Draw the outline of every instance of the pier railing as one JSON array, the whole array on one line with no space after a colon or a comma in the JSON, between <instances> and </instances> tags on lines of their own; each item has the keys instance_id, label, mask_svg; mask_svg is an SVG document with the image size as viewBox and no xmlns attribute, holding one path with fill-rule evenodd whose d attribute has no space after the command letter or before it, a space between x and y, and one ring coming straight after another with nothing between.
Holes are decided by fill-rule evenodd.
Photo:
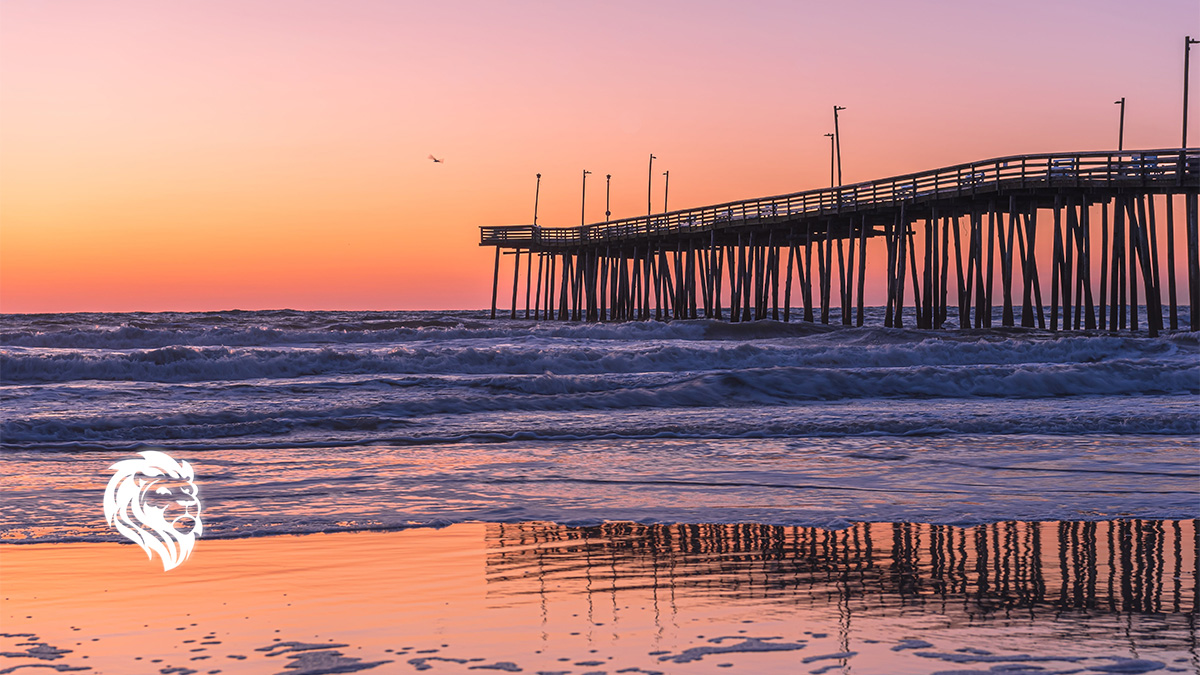
<instances>
[{"instance_id":1,"label":"pier railing","mask_svg":"<svg viewBox=\"0 0 1200 675\"><path fill-rule=\"evenodd\" d=\"M1076 188L1103 189L1173 187L1200 182L1200 148L1110 152L1057 153L1010 156L849 185L746 200L571 227L547 227L524 225L481 227L481 245L515 248L554 248L686 234L894 208L902 203L917 205L997 194L1004 191L1055 188Z\"/></svg>"}]
</instances>

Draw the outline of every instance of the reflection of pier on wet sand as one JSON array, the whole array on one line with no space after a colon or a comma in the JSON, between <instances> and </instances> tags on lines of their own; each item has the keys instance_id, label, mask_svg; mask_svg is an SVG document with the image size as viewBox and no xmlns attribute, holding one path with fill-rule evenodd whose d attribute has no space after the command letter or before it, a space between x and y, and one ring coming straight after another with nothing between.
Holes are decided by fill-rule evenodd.
<instances>
[{"instance_id":1,"label":"reflection of pier on wet sand","mask_svg":"<svg viewBox=\"0 0 1200 675\"><path fill-rule=\"evenodd\" d=\"M0 672L47 669L105 673L318 673L384 672L477 673L483 671L644 673L820 673L1037 672L1199 672L1196 633L1196 521L1129 520L1112 523L1001 523L970 528L903 524L860 524L840 531L758 525L607 525L580 529L549 524L462 524L436 529L205 540L187 563L165 574L135 546L110 543L0 545L4 590L0 616Z\"/></svg>"},{"instance_id":2,"label":"reflection of pier on wet sand","mask_svg":"<svg viewBox=\"0 0 1200 675\"><path fill-rule=\"evenodd\" d=\"M1118 521L1041 523L1005 522L966 528L942 525L861 523L843 530L749 524L713 525L642 525L620 523L578 528L539 524L497 524L488 526L488 578L494 592L611 593L638 587L722 596L818 603L839 599L847 611L858 605L896 604L900 606L937 604L936 611L968 620L1018 609L1029 611L1095 610L1100 612L1196 614L1197 610L1197 521L1123 520ZM518 577L526 579L536 569L540 587L509 583Z\"/></svg>"}]
</instances>

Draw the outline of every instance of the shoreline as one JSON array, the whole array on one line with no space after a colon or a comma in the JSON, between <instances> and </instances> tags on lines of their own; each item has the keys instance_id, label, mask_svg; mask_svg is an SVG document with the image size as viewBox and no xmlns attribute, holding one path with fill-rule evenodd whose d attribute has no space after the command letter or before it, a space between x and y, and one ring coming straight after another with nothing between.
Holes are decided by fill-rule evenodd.
<instances>
[{"instance_id":1,"label":"shoreline","mask_svg":"<svg viewBox=\"0 0 1200 675\"><path fill-rule=\"evenodd\" d=\"M1069 519L1000 518L985 520L956 521L924 520L854 520L836 524L762 520L708 521L703 523L659 520L628 520L624 519L571 521L541 520L468 520L449 522L416 523L404 525L353 526L313 530L249 532L224 532L208 527L201 541L234 541L273 538L365 534L394 534L417 530L438 531L461 526L529 526L586 530L614 527L649 528L664 528L698 526L737 527L766 527L786 529L817 529L833 533L842 532L865 526L927 526L964 530L1008 524L1042 524L1049 523L1086 524L1115 523L1200 521L1200 514L1163 513L1135 515L1083 515ZM0 552L9 546L60 546L80 544L134 546L129 540L112 533L111 528L102 528L106 535L68 537L49 540L31 537L0 537Z\"/></svg>"}]
</instances>

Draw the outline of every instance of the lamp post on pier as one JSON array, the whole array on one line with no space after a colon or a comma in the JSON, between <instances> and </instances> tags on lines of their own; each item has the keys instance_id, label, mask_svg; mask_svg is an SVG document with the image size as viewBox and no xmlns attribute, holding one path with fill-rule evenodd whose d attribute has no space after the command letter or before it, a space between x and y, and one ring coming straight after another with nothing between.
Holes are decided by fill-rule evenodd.
<instances>
[{"instance_id":1,"label":"lamp post on pier","mask_svg":"<svg viewBox=\"0 0 1200 675\"><path fill-rule=\"evenodd\" d=\"M540 193L540 182L541 174L537 172L536 177L537 180L535 190L535 201L533 219L533 224L536 228L537 224L538 210L538 205Z\"/></svg>"},{"instance_id":2,"label":"lamp post on pier","mask_svg":"<svg viewBox=\"0 0 1200 675\"><path fill-rule=\"evenodd\" d=\"M611 188L611 174L607 174L606 177L606 222L611 220L610 200Z\"/></svg>"},{"instance_id":3,"label":"lamp post on pier","mask_svg":"<svg viewBox=\"0 0 1200 675\"><path fill-rule=\"evenodd\" d=\"M838 125L838 112L847 108L835 105L833 108L834 112L834 123L835 127L834 138L836 149L837 179L837 185L841 187L842 181L842 173L840 149L840 135Z\"/></svg>"},{"instance_id":4,"label":"lamp post on pier","mask_svg":"<svg viewBox=\"0 0 1200 675\"><path fill-rule=\"evenodd\" d=\"M586 178L591 172L587 170L583 170L581 201L581 226L586 224Z\"/></svg>"},{"instance_id":5,"label":"lamp post on pier","mask_svg":"<svg viewBox=\"0 0 1200 675\"><path fill-rule=\"evenodd\" d=\"M830 138L830 184L831 188L835 187L835 153L834 149L835 133L828 133L824 135Z\"/></svg>"},{"instance_id":6,"label":"lamp post on pier","mask_svg":"<svg viewBox=\"0 0 1200 675\"><path fill-rule=\"evenodd\" d=\"M1121 106L1120 107L1119 136L1118 145L1118 150L1119 152L1123 151L1123 135L1125 112L1125 96L1113 103Z\"/></svg>"},{"instance_id":7,"label":"lamp post on pier","mask_svg":"<svg viewBox=\"0 0 1200 675\"><path fill-rule=\"evenodd\" d=\"M651 194L652 188L653 162L656 157L651 153L649 157L648 184L648 207L647 214L649 217L652 213L652 209Z\"/></svg>"},{"instance_id":8,"label":"lamp post on pier","mask_svg":"<svg viewBox=\"0 0 1200 675\"><path fill-rule=\"evenodd\" d=\"M1184 82L1183 91L1183 106L1182 137L1181 148L1187 148L1188 102L1189 96L1188 92L1189 74L1190 48L1192 44L1200 44L1200 40L1191 39L1190 36L1185 36Z\"/></svg>"},{"instance_id":9,"label":"lamp post on pier","mask_svg":"<svg viewBox=\"0 0 1200 675\"><path fill-rule=\"evenodd\" d=\"M665 179L664 184L664 213L668 212L668 204L669 182L669 170L663 173Z\"/></svg>"}]
</instances>

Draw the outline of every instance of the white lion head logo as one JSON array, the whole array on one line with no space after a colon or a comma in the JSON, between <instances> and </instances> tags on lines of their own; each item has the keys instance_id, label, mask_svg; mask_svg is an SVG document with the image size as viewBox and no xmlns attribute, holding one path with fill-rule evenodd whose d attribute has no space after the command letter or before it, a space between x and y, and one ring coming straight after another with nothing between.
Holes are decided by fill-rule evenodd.
<instances>
[{"instance_id":1,"label":"white lion head logo","mask_svg":"<svg viewBox=\"0 0 1200 675\"><path fill-rule=\"evenodd\" d=\"M178 462L163 452L146 451L139 453L143 459L130 459L119 461L110 468L115 471L106 488L104 500L106 521L127 538L141 546L150 559L158 552L166 572L183 563L190 555L197 539L204 533L200 517L201 506L192 468L187 461Z\"/></svg>"}]
</instances>

